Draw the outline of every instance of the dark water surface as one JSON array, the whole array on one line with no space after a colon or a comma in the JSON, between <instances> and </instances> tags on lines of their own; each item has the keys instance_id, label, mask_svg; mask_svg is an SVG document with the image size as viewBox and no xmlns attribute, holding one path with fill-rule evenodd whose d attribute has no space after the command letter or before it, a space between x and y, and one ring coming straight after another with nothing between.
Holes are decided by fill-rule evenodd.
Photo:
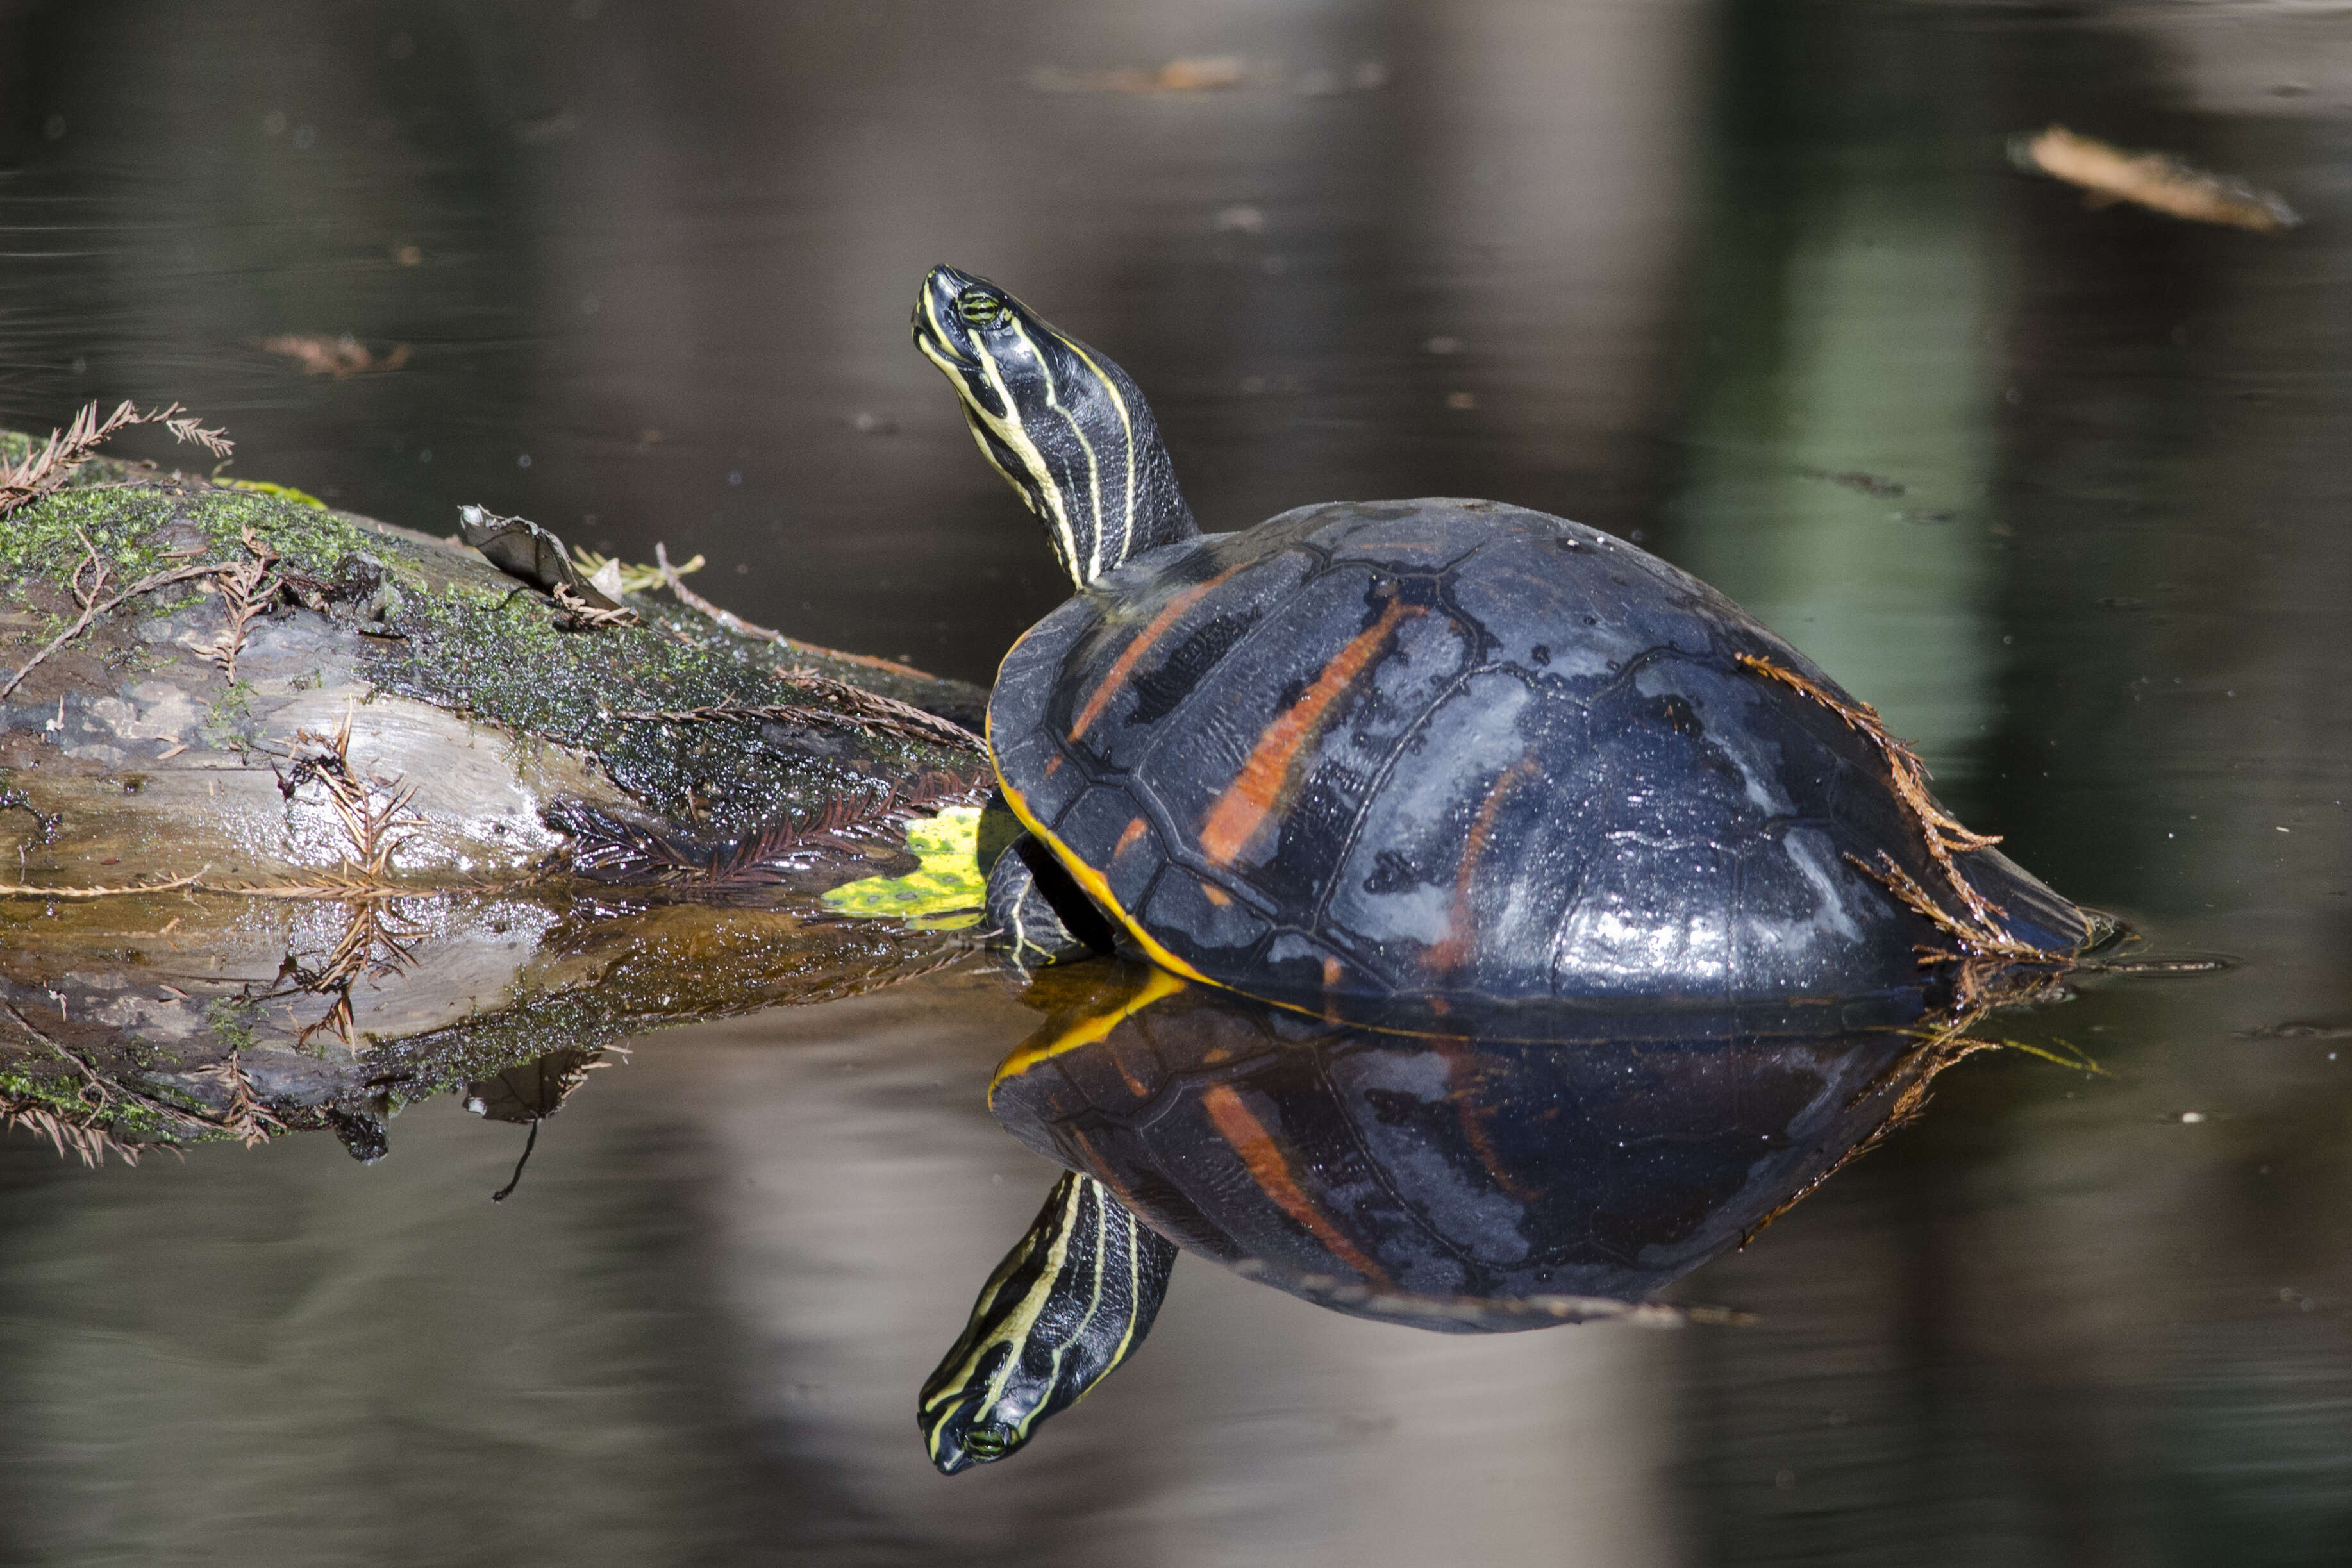
<instances>
[{"instance_id":1,"label":"dark water surface","mask_svg":"<svg viewBox=\"0 0 2352 1568\"><path fill-rule=\"evenodd\" d=\"M1745 1327L1584 1326L1484 1340L1347 1320L1189 1258L1136 1362L1007 1465L943 1481L914 1436L912 1396L1054 1173L990 1120L982 1089L1036 1016L977 973L648 1038L551 1121L517 1198L493 1207L522 1135L443 1101L409 1110L373 1169L317 1136L88 1173L16 1136L0 1144L0 1555L19 1563L2330 1563L2352 1560L2352 16L2333 6L1586 3L1305 4L134 4L0 5L0 421L47 427L87 398L182 399L237 435L237 468L438 532L472 500L632 558L703 552L705 591L763 623L975 679L1063 590L1038 532L983 465L903 324L918 278L940 259L989 274L1123 362L1153 399L1195 509L1213 529L1330 496L1489 494L1611 528L1710 579L1816 657L1923 748L1948 803L2068 895L2125 915L2160 950L2241 959L2221 975L2102 982L2000 1026L2021 1043L2087 1050L2103 1076L2002 1052L1947 1074L1928 1116L1673 1296L1755 1312ZM2309 222L2275 238L2099 208L2007 166L2003 139L2052 121L2231 171L2285 194ZM1068 89L1178 58L1238 57L1241 84L1196 93ZM309 377L263 339L347 332L396 369Z\"/></svg>"}]
</instances>

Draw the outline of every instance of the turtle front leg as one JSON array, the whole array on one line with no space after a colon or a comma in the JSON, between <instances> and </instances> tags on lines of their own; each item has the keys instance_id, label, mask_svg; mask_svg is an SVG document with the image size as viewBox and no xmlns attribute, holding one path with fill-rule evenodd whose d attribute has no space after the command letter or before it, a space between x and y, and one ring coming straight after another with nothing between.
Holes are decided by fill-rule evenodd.
<instances>
[{"instance_id":1,"label":"turtle front leg","mask_svg":"<svg viewBox=\"0 0 2352 1568\"><path fill-rule=\"evenodd\" d=\"M1078 960L1113 950L1110 924L1042 843L1023 828L999 795L983 810L980 832L982 868L986 879L985 915L998 934L995 940L1023 968Z\"/></svg>"}]
</instances>

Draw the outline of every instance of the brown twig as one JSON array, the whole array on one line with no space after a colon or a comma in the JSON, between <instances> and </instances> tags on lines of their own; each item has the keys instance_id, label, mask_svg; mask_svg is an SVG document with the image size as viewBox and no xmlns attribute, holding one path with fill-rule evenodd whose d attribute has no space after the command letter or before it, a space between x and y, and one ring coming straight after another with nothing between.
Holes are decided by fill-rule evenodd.
<instances>
[{"instance_id":1,"label":"brown twig","mask_svg":"<svg viewBox=\"0 0 2352 1568\"><path fill-rule=\"evenodd\" d=\"M2050 953L2032 949L2014 947L2008 951L1930 954L1923 950L1921 963L1949 963L1953 1005L1966 1010L2023 1004L2062 989L2061 977L2068 969ZM2020 963L2040 964L2039 970L2021 970Z\"/></svg>"},{"instance_id":2,"label":"brown twig","mask_svg":"<svg viewBox=\"0 0 2352 1568\"><path fill-rule=\"evenodd\" d=\"M685 587L680 579L680 571L668 562L663 543L656 543L656 563L669 590L681 602L734 635L778 645L789 649L871 668L909 679L929 680L937 679L927 672L893 660L824 647L796 640L776 631L748 622Z\"/></svg>"},{"instance_id":3,"label":"brown twig","mask_svg":"<svg viewBox=\"0 0 2352 1568\"><path fill-rule=\"evenodd\" d=\"M303 783L318 783L344 830L345 849L339 879L368 887L383 886L392 870L391 855L410 837L409 824L401 820L417 792L404 780L359 775L351 767L348 755L355 705L348 700L345 714L331 737L298 731L293 742L317 748L311 755L294 755L291 774L280 776L279 790L290 799Z\"/></svg>"},{"instance_id":4,"label":"brown twig","mask_svg":"<svg viewBox=\"0 0 2352 1568\"><path fill-rule=\"evenodd\" d=\"M219 574L214 585L223 600L228 619L215 641L196 650L222 667L229 681L236 679L236 661L251 622L264 613L287 584L270 570L278 559L275 552L260 542L247 527L241 533L249 559Z\"/></svg>"},{"instance_id":5,"label":"brown twig","mask_svg":"<svg viewBox=\"0 0 2352 1568\"><path fill-rule=\"evenodd\" d=\"M1795 689L1836 714L1849 727L1873 744L1887 763L1895 792L1920 826L1927 852L1969 912L1965 921L1939 910L1928 918L1970 944L1999 952L2004 945L2018 947L1995 922L2007 911L1987 900L1959 871L1955 854L1990 847L2001 842L1999 837L1974 833L1942 810L1927 792L1928 770L1908 745L1889 732L1874 707L1866 703L1845 701L1819 684L1769 659L1741 652L1734 657L1740 666ZM1888 884L1910 903L1914 893L1930 906L1933 901L1881 850L1880 860L1909 887L1910 892ZM1929 911L1919 901L1912 904L1925 915Z\"/></svg>"},{"instance_id":6,"label":"brown twig","mask_svg":"<svg viewBox=\"0 0 2352 1568\"><path fill-rule=\"evenodd\" d=\"M347 701L345 715L331 737L299 731L294 741L315 749L310 754L297 756L290 775L281 779L280 789L289 796L306 782L318 783L342 828L345 841L342 866L321 879L326 884L345 884L360 890L359 896L343 898L347 911L343 931L319 972L300 975L305 989L336 997L327 1013L299 1034L298 1047L321 1030L332 1027L348 1047L354 1040L351 987L363 975L396 973L415 961L411 945L425 932L401 918L390 903L393 854L411 837L404 816L416 791L403 780L386 780L356 773L348 762L355 705ZM291 897L287 885L242 890L247 896Z\"/></svg>"},{"instance_id":7,"label":"brown twig","mask_svg":"<svg viewBox=\"0 0 2352 1568\"><path fill-rule=\"evenodd\" d=\"M69 582L69 588L75 600L83 611L87 612L103 589L110 574L110 569L85 531L77 524L74 529L75 537L84 545L85 558L77 563ZM91 581L88 590L82 586L82 574L85 570L92 572Z\"/></svg>"},{"instance_id":8,"label":"brown twig","mask_svg":"<svg viewBox=\"0 0 2352 1568\"><path fill-rule=\"evenodd\" d=\"M1979 1004L1963 1008L1939 1026L1923 1033L1920 1045L1906 1052L1848 1100L1856 1106L1896 1078L1907 1075L1910 1080L1902 1087L1885 1117L1832 1163L1743 1232L1738 1246L1743 1251L1759 1234L1848 1166L1881 1146L1897 1131L1918 1119L1928 1103L1930 1085L1944 1070L1981 1051L1999 1047L1997 1043L1971 1037L1967 1032L1990 1008Z\"/></svg>"},{"instance_id":9,"label":"brown twig","mask_svg":"<svg viewBox=\"0 0 2352 1568\"><path fill-rule=\"evenodd\" d=\"M1988 977L2016 974L2015 967L2006 960L1973 954L1964 959L1954 1002L1928 1026L1909 1031L1919 1042L1846 1100L1848 1109L1857 1108L1901 1077L1909 1076L1883 1120L1835 1160L1745 1232L1738 1246L1743 1249L1758 1234L1847 1166L1874 1150L1925 1112L1933 1079L1958 1062L1985 1050L2017 1049L2062 1065L2104 1074L2096 1063L2076 1050L2074 1063L2023 1042L1979 1037L1969 1032L1995 1009L2042 1000L2060 991L2060 977L2046 971L2024 984L1996 989Z\"/></svg>"},{"instance_id":10,"label":"brown twig","mask_svg":"<svg viewBox=\"0 0 2352 1568\"><path fill-rule=\"evenodd\" d=\"M845 707L851 717L916 738L949 744L983 757L987 754L984 740L968 729L915 706L807 669L784 670L779 678L803 690L824 697Z\"/></svg>"},{"instance_id":11,"label":"brown twig","mask_svg":"<svg viewBox=\"0 0 2352 1568\"><path fill-rule=\"evenodd\" d=\"M305 879L247 883L205 881L201 872L161 882L100 887L58 887L26 884L0 884L0 898L76 900L134 896L185 889L194 893L234 898L298 901L354 902L433 896L441 892L488 895L511 893L534 884L530 878L495 881L460 881L447 885L398 886L356 875L333 871L313 873Z\"/></svg>"},{"instance_id":12,"label":"brown twig","mask_svg":"<svg viewBox=\"0 0 2352 1568\"><path fill-rule=\"evenodd\" d=\"M87 1167L100 1166L109 1152L120 1157L126 1165L137 1165L140 1153L137 1146L118 1141L102 1126L67 1120L39 1102L0 1097L0 1126L23 1126L38 1137L46 1137L61 1157L69 1152L79 1156Z\"/></svg>"},{"instance_id":13,"label":"brown twig","mask_svg":"<svg viewBox=\"0 0 2352 1568\"><path fill-rule=\"evenodd\" d=\"M99 1072L84 1057L38 1029L11 1002L0 1004L26 1034L78 1070L85 1081L77 1097L93 1121L80 1131L100 1135L131 1164L136 1157L96 1121L109 1115L117 1099L133 1101L158 1115L208 1131L227 1133L251 1144L267 1139L270 1129L283 1126L251 1100L248 1084L242 1107L233 1091L230 1112L225 1117L210 1115L129 1086ZM70 1139L86 1162L93 1163L92 1154ZM51 1131L52 1142L59 1142L57 1134Z\"/></svg>"},{"instance_id":14,"label":"brown twig","mask_svg":"<svg viewBox=\"0 0 2352 1568\"><path fill-rule=\"evenodd\" d=\"M237 570L236 563L215 563L172 569L145 577L107 599L86 605L76 623L44 647L0 687L0 699L9 696L34 668L71 642L100 616L131 599L175 583Z\"/></svg>"},{"instance_id":15,"label":"brown twig","mask_svg":"<svg viewBox=\"0 0 2352 1568\"><path fill-rule=\"evenodd\" d=\"M820 723L856 730L867 735L885 731L904 739L950 746L984 756L984 742L961 727L912 706L803 670L793 670L779 677L797 688L835 700L852 710L845 712L827 708L786 704L712 704L685 710L621 710L614 717L638 721L667 722L783 722L808 725Z\"/></svg>"},{"instance_id":16,"label":"brown twig","mask_svg":"<svg viewBox=\"0 0 2352 1568\"><path fill-rule=\"evenodd\" d=\"M428 895L427 889L393 886L331 872L322 872L302 879L243 883L197 883L193 890L199 893L243 899L350 903Z\"/></svg>"},{"instance_id":17,"label":"brown twig","mask_svg":"<svg viewBox=\"0 0 2352 1568\"><path fill-rule=\"evenodd\" d=\"M17 466L0 464L0 516L4 516L63 487L106 440L124 428L142 425L162 423L180 442L195 444L221 458L230 456L235 447L221 429L208 429L175 402L162 409L142 411L126 399L100 422L95 401L82 407L63 432L53 429L43 449Z\"/></svg>"},{"instance_id":18,"label":"brown twig","mask_svg":"<svg viewBox=\"0 0 2352 1568\"><path fill-rule=\"evenodd\" d=\"M320 970L298 976L306 990L320 994L332 993L335 998L326 1014L299 1033L296 1043L299 1048L322 1030L332 1028L348 1049L353 1045L355 1018L351 995L352 986L362 977L380 977L402 973L415 962L412 945L425 933L406 921L385 902L372 900L349 905L345 926Z\"/></svg>"},{"instance_id":19,"label":"brown twig","mask_svg":"<svg viewBox=\"0 0 2352 1568\"><path fill-rule=\"evenodd\" d=\"M591 604L568 584L558 583L551 594L572 628L593 629L632 626L641 624L641 618L635 611L625 606L608 608Z\"/></svg>"},{"instance_id":20,"label":"brown twig","mask_svg":"<svg viewBox=\"0 0 2352 1568\"><path fill-rule=\"evenodd\" d=\"M233 456L235 445L223 427L205 428L196 416L184 414L177 417L171 416L181 410L176 402L163 411L144 416L147 422L162 421L179 442L196 445L215 456L225 458Z\"/></svg>"},{"instance_id":21,"label":"brown twig","mask_svg":"<svg viewBox=\"0 0 2352 1568\"><path fill-rule=\"evenodd\" d=\"M528 875L502 879L463 878L397 884L331 870L282 879L253 882L195 882L190 891L220 897L270 900L353 903L449 896L490 897L509 895L545 884L544 875Z\"/></svg>"},{"instance_id":22,"label":"brown twig","mask_svg":"<svg viewBox=\"0 0 2352 1568\"><path fill-rule=\"evenodd\" d=\"M233 1047L227 1059L194 1075L217 1079L228 1089L229 1100L225 1119L248 1149L267 1141L273 1131L282 1131L285 1124L261 1105L241 1064L241 1052Z\"/></svg>"},{"instance_id":23,"label":"brown twig","mask_svg":"<svg viewBox=\"0 0 2352 1568\"><path fill-rule=\"evenodd\" d=\"M188 876L156 883L139 883L110 887L44 887L33 885L0 884L0 898L26 898L69 900L79 900L153 893L197 885L203 874L203 870Z\"/></svg>"},{"instance_id":24,"label":"brown twig","mask_svg":"<svg viewBox=\"0 0 2352 1568\"><path fill-rule=\"evenodd\" d=\"M1843 855L1847 861L1886 888L1904 903L1963 944L1970 952L2014 959L2047 956L2038 949L2018 942L1990 922L1969 923L1943 907L1885 850L1878 850L1874 865L1848 851ZM1931 949L1922 949L1922 963L1932 963L1960 956Z\"/></svg>"}]
</instances>

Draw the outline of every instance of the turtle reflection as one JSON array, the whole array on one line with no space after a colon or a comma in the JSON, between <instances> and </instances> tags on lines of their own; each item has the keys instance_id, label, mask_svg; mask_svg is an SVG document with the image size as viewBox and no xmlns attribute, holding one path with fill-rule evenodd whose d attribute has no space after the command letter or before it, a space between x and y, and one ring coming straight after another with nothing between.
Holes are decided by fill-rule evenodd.
<instances>
[{"instance_id":1,"label":"turtle reflection","mask_svg":"<svg viewBox=\"0 0 2352 1568\"><path fill-rule=\"evenodd\" d=\"M935 1463L948 1473L1011 1453L1119 1363L1149 1329L1178 1247L1335 1310L1442 1331L1513 1331L1639 1311L1645 1298L1750 1236L1918 1106L1929 1079L1970 1047L1954 1027L1915 1016L1834 1033L1773 1015L1583 1018L1557 1038L1501 1040L1378 1033L1267 1008L1153 973L1125 998L1057 1020L1006 1058L990 1090L994 1114L1022 1142L1069 1169L1044 1212L983 1290L965 1334L923 1390L919 1415Z\"/></svg>"}]
</instances>

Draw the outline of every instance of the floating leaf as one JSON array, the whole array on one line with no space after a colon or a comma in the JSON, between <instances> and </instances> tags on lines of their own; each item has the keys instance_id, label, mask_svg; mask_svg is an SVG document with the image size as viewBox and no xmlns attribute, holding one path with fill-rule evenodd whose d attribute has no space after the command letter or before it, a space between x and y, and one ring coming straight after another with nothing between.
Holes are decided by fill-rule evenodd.
<instances>
[{"instance_id":1,"label":"floating leaf","mask_svg":"<svg viewBox=\"0 0 2352 1568\"><path fill-rule=\"evenodd\" d=\"M979 922L986 888L977 861L977 836L981 811L977 806L950 807L934 817L913 820L908 826L908 847L919 860L917 869L901 878L864 878L824 893L824 904L837 912L858 917L897 919L919 929L944 930L966 928Z\"/></svg>"}]
</instances>

